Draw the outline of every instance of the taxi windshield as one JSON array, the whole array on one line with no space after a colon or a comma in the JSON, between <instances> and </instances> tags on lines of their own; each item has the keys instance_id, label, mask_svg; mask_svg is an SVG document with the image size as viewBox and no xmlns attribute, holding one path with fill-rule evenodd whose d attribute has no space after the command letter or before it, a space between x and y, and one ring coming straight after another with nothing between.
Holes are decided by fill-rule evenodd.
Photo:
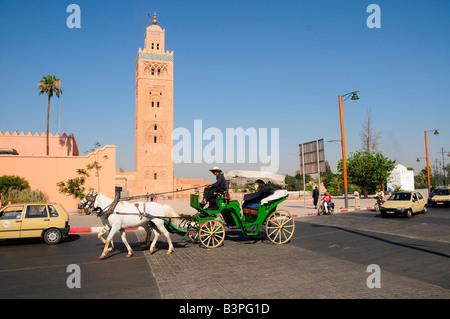
<instances>
[{"instance_id":1,"label":"taxi windshield","mask_svg":"<svg viewBox=\"0 0 450 319\"><path fill-rule=\"evenodd\" d=\"M449 195L449 190L447 189L439 189L433 194L438 195Z\"/></svg>"},{"instance_id":2,"label":"taxi windshield","mask_svg":"<svg viewBox=\"0 0 450 319\"><path fill-rule=\"evenodd\" d=\"M411 198L411 193L394 193L388 200L406 201L409 201Z\"/></svg>"}]
</instances>

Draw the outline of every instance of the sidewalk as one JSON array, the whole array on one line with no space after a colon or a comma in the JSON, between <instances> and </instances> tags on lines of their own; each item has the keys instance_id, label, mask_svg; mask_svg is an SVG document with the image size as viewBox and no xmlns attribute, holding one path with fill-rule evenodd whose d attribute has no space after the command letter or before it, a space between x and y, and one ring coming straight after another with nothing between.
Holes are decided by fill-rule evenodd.
<instances>
[{"instance_id":1,"label":"sidewalk","mask_svg":"<svg viewBox=\"0 0 450 319\"><path fill-rule=\"evenodd\" d=\"M71 227L70 234L81 233L99 232L103 226L99 218L95 214L89 215L82 214L78 211L68 211L69 217L69 222ZM277 208L288 211L295 217L300 217L317 215L317 209L315 209L311 198L304 199L288 199L280 204ZM356 211L372 210L375 202L374 196L369 196L367 199L361 198L360 203L361 207L354 207L355 201L352 195L348 197L348 208L345 208L345 201L343 196L337 196L332 198L335 205L335 209L334 214L338 213ZM195 214L196 210L190 207L189 199L175 199L171 200L160 200L159 203L163 204L167 204L173 207L175 211L181 214Z\"/></svg>"}]
</instances>

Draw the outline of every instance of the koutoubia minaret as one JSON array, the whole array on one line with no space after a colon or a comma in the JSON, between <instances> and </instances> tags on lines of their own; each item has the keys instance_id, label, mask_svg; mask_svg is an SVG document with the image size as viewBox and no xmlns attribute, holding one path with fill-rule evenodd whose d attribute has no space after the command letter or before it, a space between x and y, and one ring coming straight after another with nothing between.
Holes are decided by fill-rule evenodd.
<instances>
[{"instance_id":1,"label":"koutoubia minaret","mask_svg":"<svg viewBox=\"0 0 450 319\"><path fill-rule=\"evenodd\" d=\"M135 169L137 176L137 194L169 192L173 190L173 162L171 154L173 143L171 137L173 126L173 51L165 51L165 30L158 25L155 13L152 21L150 13L150 26L146 28L144 49L139 49L136 61L135 113Z\"/></svg>"}]
</instances>

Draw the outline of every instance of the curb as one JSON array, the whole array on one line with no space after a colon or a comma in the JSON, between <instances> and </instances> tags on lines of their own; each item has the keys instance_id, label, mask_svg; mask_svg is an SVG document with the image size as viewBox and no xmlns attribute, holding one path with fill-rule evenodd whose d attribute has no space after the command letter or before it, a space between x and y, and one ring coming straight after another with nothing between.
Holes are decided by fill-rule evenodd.
<instances>
[{"instance_id":1,"label":"curb","mask_svg":"<svg viewBox=\"0 0 450 319\"><path fill-rule=\"evenodd\" d=\"M98 227L88 227L72 228L70 229L69 234L90 233L96 232L97 233L99 232L104 228L100 226ZM134 230L136 230L140 227L137 227L133 228L126 228L125 231Z\"/></svg>"},{"instance_id":2,"label":"curb","mask_svg":"<svg viewBox=\"0 0 450 319\"><path fill-rule=\"evenodd\" d=\"M375 209L372 207L361 207L359 208L347 209L343 209L335 210L334 213L340 213L356 211L371 210ZM312 216L319 215L316 213L309 213L304 216Z\"/></svg>"}]
</instances>

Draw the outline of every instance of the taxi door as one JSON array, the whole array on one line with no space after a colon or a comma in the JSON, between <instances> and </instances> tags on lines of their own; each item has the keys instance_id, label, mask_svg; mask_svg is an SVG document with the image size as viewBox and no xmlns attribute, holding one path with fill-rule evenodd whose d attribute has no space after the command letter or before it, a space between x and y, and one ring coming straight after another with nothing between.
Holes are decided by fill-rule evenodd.
<instances>
[{"instance_id":1,"label":"taxi door","mask_svg":"<svg viewBox=\"0 0 450 319\"><path fill-rule=\"evenodd\" d=\"M425 203L425 201L422 197L422 199L419 199L418 195L415 191L412 195L412 207L411 207L413 212L415 213L420 212L422 211Z\"/></svg>"},{"instance_id":2,"label":"taxi door","mask_svg":"<svg viewBox=\"0 0 450 319\"><path fill-rule=\"evenodd\" d=\"M22 224L20 236L21 238L34 237L39 237L42 235L42 231L49 225L50 219L48 215L47 205L41 204L33 204L31 205L27 205L26 212Z\"/></svg>"},{"instance_id":3,"label":"taxi door","mask_svg":"<svg viewBox=\"0 0 450 319\"><path fill-rule=\"evenodd\" d=\"M5 208L0 214L0 239L16 238L20 238L20 233L24 212L23 214L24 206L22 205L13 205Z\"/></svg>"}]
</instances>

